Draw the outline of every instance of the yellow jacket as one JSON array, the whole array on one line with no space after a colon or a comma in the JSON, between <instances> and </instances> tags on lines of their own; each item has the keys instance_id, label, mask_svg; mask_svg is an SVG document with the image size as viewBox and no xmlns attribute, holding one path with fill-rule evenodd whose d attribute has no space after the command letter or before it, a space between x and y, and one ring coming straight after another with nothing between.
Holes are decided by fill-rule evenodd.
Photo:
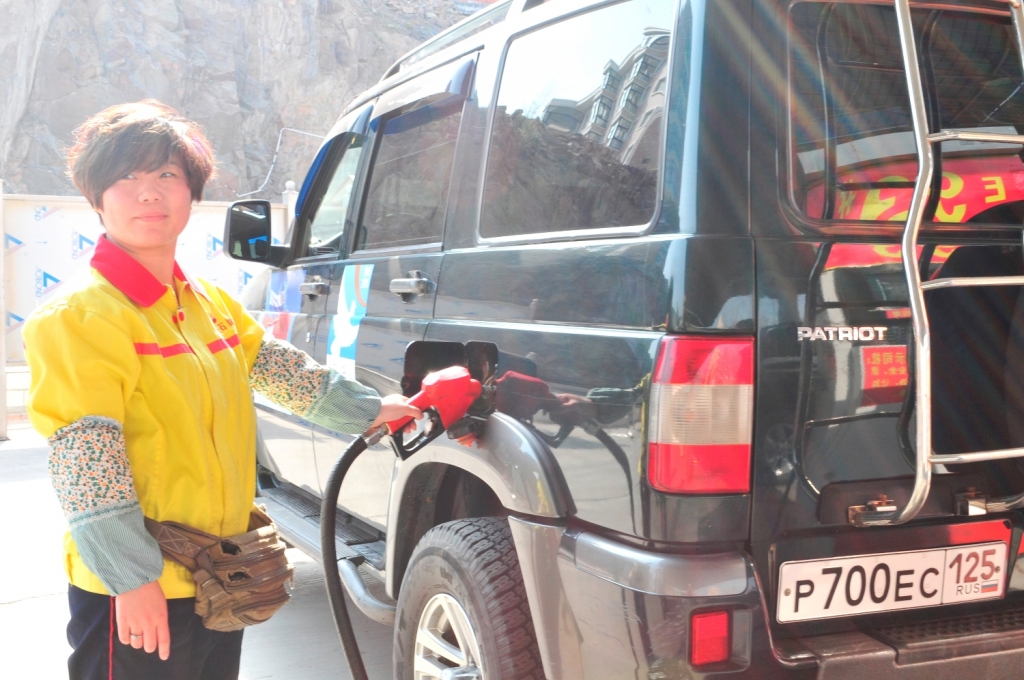
<instances>
[{"instance_id":1,"label":"yellow jacket","mask_svg":"<svg viewBox=\"0 0 1024 680\"><path fill-rule=\"evenodd\" d=\"M109 419L123 425L124 445L142 513L154 519L178 521L220 536L245 532L255 492L255 417L248 378L263 343L264 329L231 297L215 286L190 280L176 267L174 288L159 283L145 268L106 239L101 237L88 281L37 311L26 324L23 335L32 378L27 409L33 425L46 438L87 416ZM84 564L70 532L65 537L67 575L73 586L105 595L104 585ZM160 583L167 598L192 597L195 589L187 569L165 559ZM95 469L77 473L77 497L71 501L86 509L93 502L81 484L82 476L101 486L109 471ZM97 494L112 492L104 486Z\"/></svg>"}]
</instances>

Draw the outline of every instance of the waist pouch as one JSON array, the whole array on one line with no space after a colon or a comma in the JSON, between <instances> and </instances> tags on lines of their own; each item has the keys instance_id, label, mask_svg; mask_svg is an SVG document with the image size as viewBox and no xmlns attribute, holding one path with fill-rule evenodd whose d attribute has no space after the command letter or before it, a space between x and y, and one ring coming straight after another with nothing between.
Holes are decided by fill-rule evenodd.
<instances>
[{"instance_id":1,"label":"waist pouch","mask_svg":"<svg viewBox=\"0 0 1024 680\"><path fill-rule=\"evenodd\" d=\"M270 518L262 508L254 508L250 516L249 529L246 533L222 538L176 522L159 522L145 517L146 527L158 542L164 556L186 567L191 573L196 586L195 611L202 619L205 627L221 632L233 631L266 621L290 599L288 586L294 572L285 554L286 548Z\"/></svg>"}]
</instances>

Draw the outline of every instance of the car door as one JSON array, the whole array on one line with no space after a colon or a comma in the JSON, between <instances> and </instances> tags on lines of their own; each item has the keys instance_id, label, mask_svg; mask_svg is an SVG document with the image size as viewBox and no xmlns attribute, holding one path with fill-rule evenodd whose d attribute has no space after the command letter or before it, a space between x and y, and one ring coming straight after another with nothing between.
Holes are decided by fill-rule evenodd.
<instances>
[{"instance_id":1,"label":"car door","mask_svg":"<svg viewBox=\"0 0 1024 680\"><path fill-rule=\"evenodd\" d=\"M336 305L331 296L331 274L340 256L340 246L347 215L347 198L352 192L351 184L359 161L369 108L365 107L339 120L318 153L303 185L296 207L296 218L287 237L295 254L294 263L284 270L272 271L263 308L258 316L262 324L276 337L290 342L323 363L326 358L326 342L317 330L330 326L326 311ZM255 400L266 458L261 464L273 471L278 478L319 497L324 477L318 476L311 423L275 405L256 393ZM337 176L337 182L325 181Z\"/></svg>"},{"instance_id":2,"label":"car door","mask_svg":"<svg viewBox=\"0 0 1024 680\"><path fill-rule=\"evenodd\" d=\"M346 258L334 266L328 305L333 317L319 332L326 349L326 362L348 376L376 389L383 395L401 392L405 349L411 341L422 339L433 313L436 283L440 269L442 239L458 131L475 57L462 57L403 83L380 96L373 109L353 190L362 199L347 204L351 227L345 235ZM342 509L384 530L394 455L389 448L379 445L357 459L338 500ZM334 463L351 441L352 436L314 427L314 444L321 479L325 479Z\"/></svg>"},{"instance_id":3,"label":"car door","mask_svg":"<svg viewBox=\"0 0 1024 680\"><path fill-rule=\"evenodd\" d=\"M289 342L298 348L313 355L317 326L326 308L330 266L301 258L285 270L272 271L263 308L256 316L261 324L275 337ZM313 448L311 426L309 422L271 402L258 393L254 393L259 431L264 443L260 464L272 471L278 480L286 482L318 496L320 488Z\"/></svg>"}]
</instances>

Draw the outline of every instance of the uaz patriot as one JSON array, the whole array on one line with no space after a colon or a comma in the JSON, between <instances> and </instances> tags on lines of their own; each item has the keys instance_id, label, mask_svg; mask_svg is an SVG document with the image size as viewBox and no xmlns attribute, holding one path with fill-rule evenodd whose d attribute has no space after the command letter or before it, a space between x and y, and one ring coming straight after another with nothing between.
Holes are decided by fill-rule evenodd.
<instances>
[{"instance_id":1,"label":"uaz patriot","mask_svg":"<svg viewBox=\"0 0 1024 680\"><path fill-rule=\"evenodd\" d=\"M473 446L443 436L403 460L380 444L358 458L341 491L337 540L359 606L395 628L395 678L572 679L677 678L1017 678L1024 667L1024 297L1024 138L1023 11L1019 1L517 0L498 3L406 55L343 112L312 164L287 238L272 244L260 201L235 204L225 238L232 256L273 265L248 292L248 304L272 332L384 393L415 391L417 372L405 353L413 342L438 349L426 363L465 366L492 396L492 411L472 428ZM318 556L317 505L328 470L350 440L260 402L260 493L288 540ZM386 595L361 588L358 573L381 579Z\"/></svg>"}]
</instances>

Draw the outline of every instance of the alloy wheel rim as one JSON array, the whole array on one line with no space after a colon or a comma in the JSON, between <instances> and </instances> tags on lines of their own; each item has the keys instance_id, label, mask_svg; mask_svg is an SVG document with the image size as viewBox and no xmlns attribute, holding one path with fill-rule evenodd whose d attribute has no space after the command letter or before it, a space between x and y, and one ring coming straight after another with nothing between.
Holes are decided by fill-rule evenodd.
<instances>
[{"instance_id":1,"label":"alloy wheel rim","mask_svg":"<svg viewBox=\"0 0 1024 680\"><path fill-rule=\"evenodd\" d=\"M450 595L442 593L431 597L424 608L417 626L414 653L414 680L483 680L479 643L475 632L464 609L458 601Z\"/></svg>"}]
</instances>

